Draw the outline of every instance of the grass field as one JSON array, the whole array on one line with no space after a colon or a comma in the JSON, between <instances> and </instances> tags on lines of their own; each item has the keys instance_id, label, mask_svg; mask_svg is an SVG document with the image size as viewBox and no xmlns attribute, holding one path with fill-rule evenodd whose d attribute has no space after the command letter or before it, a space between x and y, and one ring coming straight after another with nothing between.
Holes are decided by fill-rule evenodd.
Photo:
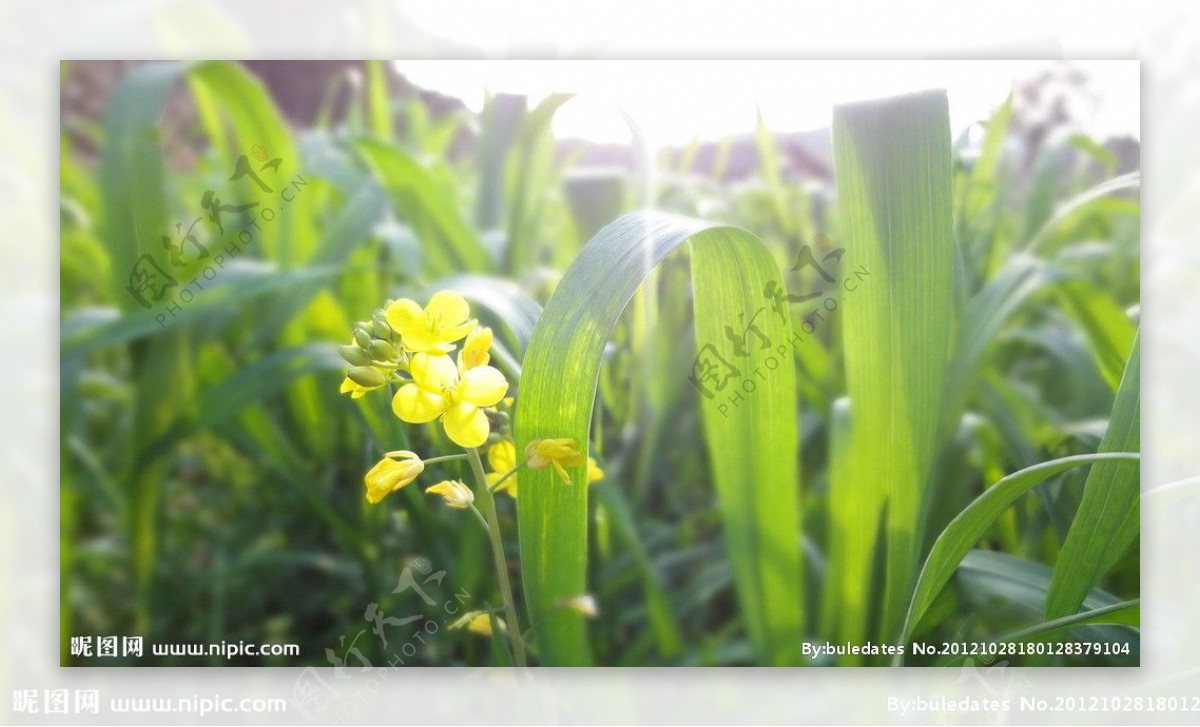
<instances>
[{"instance_id":1,"label":"grass field","mask_svg":"<svg viewBox=\"0 0 1200 727\"><path fill-rule=\"evenodd\" d=\"M61 132L61 623L63 664L367 666L399 658L407 665L948 665L997 659L1034 667L1139 663L1139 173L1100 140L1071 134L1033 139L1012 97L969 132L951 128L946 93L931 91L831 108L832 179L798 173L760 118L752 175L731 181L725 173L733 139L717 145L709 168L698 163L700 143L652 155L633 148L628 171L587 167L551 131L565 95L529 107L498 95L480 112L437 113L415 96L396 93L384 64L367 63L343 113L326 103L311 126L288 123L264 84L239 63L136 64L124 72L96 118L66 121ZM298 657L155 654L149 643L298 643ZM72 653L72 636L144 635L145 654L95 658ZM812 653L845 643L872 646L864 653ZM80 68L63 63L64 85Z\"/></svg>"}]
</instances>

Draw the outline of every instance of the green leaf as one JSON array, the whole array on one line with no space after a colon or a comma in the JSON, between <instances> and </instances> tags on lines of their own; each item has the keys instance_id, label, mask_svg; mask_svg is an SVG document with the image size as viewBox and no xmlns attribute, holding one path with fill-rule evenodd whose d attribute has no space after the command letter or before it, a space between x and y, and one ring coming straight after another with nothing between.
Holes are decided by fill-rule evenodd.
<instances>
[{"instance_id":1,"label":"green leaf","mask_svg":"<svg viewBox=\"0 0 1200 727\"><path fill-rule=\"evenodd\" d=\"M852 643L862 643L868 640L868 631L872 602L871 576L877 547L882 510L879 506L880 492L874 488L863 487L861 482L852 479L854 452L849 448L853 416L849 400L843 397L833 404L830 431L829 527L828 565L822 613L822 632ZM860 662L860 657L849 655L838 662L844 665L852 665Z\"/></svg>"},{"instance_id":2,"label":"green leaf","mask_svg":"<svg viewBox=\"0 0 1200 727\"><path fill-rule=\"evenodd\" d=\"M104 238L112 264L112 294L123 310L136 310L139 304L126 290L131 272L142 254L150 254L155 260L162 250L160 236L167 231L166 183L162 152L157 137L157 121L171 89L186 69L183 63L151 63L135 68L118 83L105 110L104 129L105 134L100 163L100 185L103 197L104 217Z\"/></svg>"},{"instance_id":3,"label":"green leaf","mask_svg":"<svg viewBox=\"0 0 1200 727\"><path fill-rule=\"evenodd\" d=\"M1083 192L1057 207L1052 215L1042 225L1029 241L1026 248L1029 253L1036 253L1046 244L1057 226L1064 220L1079 209L1085 208L1107 196L1129 190L1140 189L1140 172L1134 172L1104 181Z\"/></svg>"},{"instance_id":4,"label":"green leaf","mask_svg":"<svg viewBox=\"0 0 1200 727\"><path fill-rule=\"evenodd\" d=\"M453 196L453 190L447 190L435 175L402 149L378 140L366 139L358 142L356 147L379 182L390 195L397 212L417 233L426 257L435 271L446 273L453 271L487 271L493 268L488 252L462 216Z\"/></svg>"},{"instance_id":5,"label":"green leaf","mask_svg":"<svg viewBox=\"0 0 1200 727\"><path fill-rule=\"evenodd\" d=\"M676 657L683 648L683 638L680 633L676 614L672 612L671 602L661 574L650 558L638 535L637 524L624 492L616 484L616 472L610 471L607 476L613 484L596 486L593 490L610 513L615 532L628 550L643 585L648 617L655 640L662 655L666 657Z\"/></svg>"},{"instance_id":6,"label":"green leaf","mask_svg":"<svg viewBox=\"0 0 1200 727\"><path fill-rule=\"evenodd\" d=\"M367 80L367 92L366 96L368 117L370 122L370 130L372 134L381 139L388 140L392 138L392 113L389 100L386 69L383 61L375 60L365 60Z\"/></svg>"},{"instance_id":7,"label":"green leaf","mask_svg":"<svg viewBox=\"0 0 1200 727\"><path fill-rule=\"evenodd\" d=\"M1112 566L1138 535L1140 522L1140 470L1137 463L1113 462L1093 467L1085 481L1083 497L1056 563L1053 577L1046 601L1046 619L1051 620L1074 613L1086 595ZM1098 452L1140 451L1140 345L1136 334L1110 416L1108 428L1099 446Z\"/></svg>"},{"instance_id":8,"label":"green leaf","mask_svg":"<svg viewBox=\"0 0 1200 727\"><path fill-rule=\"evenodd\" d=\"M910 595L919 552L922 504L937 443L947 351L952 329L951 296L953 281L951 154L948 108L945 92L927 92L836 107L834 112L833 147L841 226L846 248L844 267L866 270L870 276L842 299L847 386L851 402L851 480L864 491L863 506L872 514L886 508L886 556L881 639L895 639ZM873 534L857 532L850 534L859 549Z\"/></svg>"},{"instance_id":9,"label":"green leaf","mask_svg":"<svg viewBox=\"0 0 1200 727\"><path fill-rule=\"evenodd\" d=\"M1017 255L1009 260L997 275L971 298L962 317L946 376L944 428L950 430L957 425L965 408L972 385L976 381L986 355L1003 326L1022 304L1047 281L1047 270L1044 262L1027 255Z\"/></svg>"},{"instance_id":10,"label":"green leaf","mask_svg":"<svg viewBox=\"0 0 1200 727\"><path fill-rule=\"evenodd\" d=\"M191 302L173 315L164 308L141 309L122 315L112 308L94 308L80 309L64 321L61 330L61 354L64 358L83 354L94 349L139 340L162 332L236 313L241 305L261 296L285 291L310 283L328 279L339 271L335 267L316 267L290 271L279 271L269 264L247 262L226 263L215 282L195 295Z\"/></svg>"},{"instance_id":11,"label":"green leaf","mask_svg":"<svg viewBox=\"0 0 1200 727\"><path fill-rule=\"evenodd\" d=\"M794 238L798 232L793 213L789 210L780 161L781 157L773 134L767 126L759 109L756 116L756 124L754 138L759 163L759 167L768 191L771 207L779 228L786 236Z\"/></svg>"},{"instance_id":12,"label":"green leaf","mask_svg":"<svg viewBox=\"0 0 1200 727\"><path fill-rule=\"evenodd\" d=\"M317 244L317 237L313 223L311 205L305 204L303 196L295 196L296 202L288 205L280 196L284 187L299 177L300 159L287 124L262 83L238 64L224 61L206 61L189 67L187 79L192 89L203 88L204 97L217 102L222 113L228 118L241 154L247 154L256 144L265 149L272 159L282 159L277 176L262 172L263 182L273 189L271 193L262 192L251 184L245 190L253 190L254 201L261 201L255 212L261 214L268 208L278 214L271 222L264 221L254 236L253 247L261 248L262 256L284 267L293 267L309 260ZM236 159L221 160L229 166L220 170L226 174L232 172ZM244 179L230 184L249 184Z\"/></svg>"},{"instance_id":13,"label":"green leaf","mask_svg":"<svg viewBox=\"0 0 1200 727\"><path fill-rule=\"evenodd\" d=\"M1136 327L1120 307L1096 287L1082 280L1071 280L1058 285L1058 293L1068 314L1078 323L1085 333L1094 359L1101 374L1112 389L1117 390L1136 336Z\"/></svg>"},{"instance_id":14,"label":"green leaf","mask_svg":"<svg viewBox=\"0 0 1200 727\"><path fill-rule=\"evenodd\" d=\"M529 269L537 263L536 231L542 227L540 223L546 193L555 175L553 169L554 141L550 134L552 120L559 108L574 96L568 94L552 94L521 118L512 147L505 164L506 237L505 268L510 273Z\"/></svg>"},{"instance_id":15,"label":"green leaf","mask_svg":"<svg viewBox=\"0 0 1200 727\"><path fill-rule=\"evenodd\" d=\"M1085 611L1051 620L1002 636L998 641L1005 642L1028 642L1045 640L1065 631L1082 626L1091 625L1117 625L1137 628L1140 623L1140 599L1132 599L1096 609Z\"/></svg>"},{"instance_id":16,"label":"green leaf","mask_svg":"<svg viewBox=\"0 0 1200 727\"><path fill-rule=\"evenodd\" d=\"M790 364L790 332L776 315L763 315L761 292L767 283L783 284L776 262L760 240L739 229L653 213L639 213L619 218L590 241L564 276L534 330L525 359L515 419L517 450L540 437L570 437L586 447L604 346L616 322L637 288L666 256L689 241L695 302L695 328L698 345L734 364L744 375L729 381L729 387L701 400L704 430L743 619L760 660L767 664L797 664L803 630L794 373ZM526 599L544 665L586 665L591 659L583 617L554 603L587 592L587 489L584 466L569 468L572 484L564 484L548 469L523 471L518 506L522 569ZM739 334L754 320L770 345L765 350L750 336L745 359L736 355L724 328ZM732 386L744 392L737 404L729 404ZM743 382L754 380L753 390L743 389Z\"/></svg>"},{"instance_id":17,"label":"green leaf","mask_svg":"<svg viewBox=\"0 0 1200 727\"><path fill-rule=\"evenodd\" d=\"M1057 474L1079 466L1109 461L1137 461L1140 455L1133 453L1110 453L1066 457L1037 464L1007 476L990 487L949 523L935 542L920 574L909 608L901 636L906 638L972 547L981 539L999 516L1022 495L1036 485Z\"/></svg>"}]
</instances>

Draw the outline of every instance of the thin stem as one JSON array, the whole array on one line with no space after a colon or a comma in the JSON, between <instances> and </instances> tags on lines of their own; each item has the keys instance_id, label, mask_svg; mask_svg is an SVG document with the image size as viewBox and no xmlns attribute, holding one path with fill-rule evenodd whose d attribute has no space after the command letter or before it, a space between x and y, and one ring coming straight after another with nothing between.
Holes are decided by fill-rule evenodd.
<instances>
[{"instance_id":1,"label":"thin stem","mask_svg":"<svg viewBox=\"0 0 1200 727\"><path fill-rule=\"evenodd\" d=\"M452 455L445 455L422 460L426 465L438 462L469 458L467 454L454 454Z\"/></svg>"},{"instance_id":2,"label":"thin stem","mask_svg":"<svg viewBox=\"0 0 1200 727\"><path fill-rule=\"evenodd\" d=\"M527 462L523 462L506 473L495 482L488 487L493 494L498 491L505 481L517 473L521 469L526 466Z\"/></svg>"},{"instance_id":3,"label":"thin stem","mask_svg":"<svg viewBox=\"0 0 1200 727\"><path fill-rule=\"evenodd\" d=\"M493 496L487 484L484 469L477 448L468 448L469 460L477 482L478 495L477 500L481 505L486 522L502 598L506 615L509 622L509 632L515 664L521 667L526 666L524 641L521 633L507 567Z\"/></svg>"},{"instance_id":4,"label":"thin stem","mask_svg":"<svg viewBox=\"0 0 1200 727\"><path fill-rule=\"evenodd\" d=\"M470 507L470 509L474 514L485 531L489 533L491 529L487 521L479 510L478 510L473 503Z\"/></svg>"}]
</instances>

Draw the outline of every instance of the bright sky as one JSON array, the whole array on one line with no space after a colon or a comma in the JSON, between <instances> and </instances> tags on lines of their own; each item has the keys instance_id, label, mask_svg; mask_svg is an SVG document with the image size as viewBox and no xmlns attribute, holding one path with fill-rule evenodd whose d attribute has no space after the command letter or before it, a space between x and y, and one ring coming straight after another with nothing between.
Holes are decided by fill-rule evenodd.
<instances>
[{"instance_id":1,"label":"bright sky","mask_svg":"<svg viewBox=\"0 0 1200 727\"><path fill-rule=\"evenodd\" d=\"M581 137L596 141L628 141L629 131L621 111L633 118L651 144L684 143L693 138L711 139L754 129L756 108L761 108L767 126L776 131L797 131L827 126L833 104L931 88L947 88L954 131L987 117L1008 94L1014 79L1027 77L1048 66L1046 61L653 61L598 60L560 61L397 61L398 70L420 86L460 98L473 110L481 108L485 90L527 94L533 103L554 91L580 94L557 113L554 130L561 137ZM1092 135L1129 134L1139 137L1140 93L1138 61L1078 61L1072 63L1087 72L1101 101L1085 124Z\"/></svg>"}]
</instances>

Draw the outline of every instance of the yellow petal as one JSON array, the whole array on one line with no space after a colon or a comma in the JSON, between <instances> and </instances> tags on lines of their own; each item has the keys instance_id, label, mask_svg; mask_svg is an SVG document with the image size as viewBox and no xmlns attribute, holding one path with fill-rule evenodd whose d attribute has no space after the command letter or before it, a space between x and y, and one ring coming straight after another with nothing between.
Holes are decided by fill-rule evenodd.
<instances>
[{"instance_id":1,"label":"yellow petal","mask_svg":"<svg viewBox=\"0 0 1200 727\"><path fill-rule=\"evenodd\" d=\"M462 295L454 291L441 291L432 296L424 312L433 320L435 326L439 328L447 328L459 326L465 322L470 316L470 306ZM464 334L469 333L469 329Z\"/></svg>"},{"instance_id":2,"label":"yellow petal","mask_svg":"<svg viewBox=\"0 0 1200 727\"><path fill-rule=\"evenodd\" d=\"M438 354L418 353L413 356L410 366L410 370L414 383L429 392L440 393L446 388L453 387L458 383L458 370L450 357L444 354Z\"/></svg>"},{"instance_id":3,"label":"yellow petal","mask_svg":"<svg viewBox=\"0 0 1200 727\"><path fill-rule=\"evenodd\" d=\"M587 482L592 483L601 480L605 477L605 474L593 457L587 457Z\"/></svg>"},{"instance_id":4,"label":"yellow petal","mask_svg":"<svg viewBox=\"0 0 1200 727\"><path fill-rule=\"evenodd\" d=\"M488 352L493 342L493 335L490 328L485 327L474 329L467 337L459 354L459 366L462 371L485 365L491 360Z\"/></svg>"},{"instance_id":5,"label":"yellow petal","mask_svg":"<svg viewBox=\"0 0 1200 727\"><path fill-rule=\"evenodd\" d=\"M427 327L426 317L425 313L417 303L410 299L399 299L387 307L385 314L388 324L403 337L407 335L407 331L417 327Z\"/></svg>"},{"instance_id":6,"label":"yellow petal","mask_svg":"<svg viewBox=\"0 0 1200 727\"><path fill-rule=\"evenodd\" d=\"M488 613L481 613L471 619L467 626L468 631L487 637L491 637L493 632L491 625L491 619Z\"/></svg>"},{"instance_id":7,"label":"yellow petal","mask_svg":"<svg viewBox=\"0 0 1200 727\"><path fill-rule=\"evenodd\" d=\"M454 480L445 480L426 489L425 493L443 496L446 506L457 509L464 509L470 506L474 500L474 494L467 486L460 481Z\"/></svg>"},{"instance_id":8,"label":"yellow petal","mask_svg":"<svg viewBox=\"0 0 1200 727\"><path fill-rule=\"evenodd\" d=\"M501 372L491 366L480 366L466 370L458 387L458 400L480 407L493 406L503 398L508 389L508 383Z\"/></svg>"},{"instance_id":9,"label":"yellow petal","mask_svg":"<svg viewBox=\"0 0 1200 727\"><path fill-rule=\"evenodd\" d=\"M424 390L412 383L407 383L397 392L392 401L392 408L397 417L408 423L422 423L434 420L446 410L446 402L443 396Z\"/></svg>"},{"instance_id":10,"label":"yellow petal","mask_svg":"<svg viewBox=\"0 0 1200 727\"><path fill-rule=\"evenodd\" d=\"M514 474L506 478L497 492L505 492L515 500L518 495L517 485L518 475ZM505 475L501 472L490 472L485 474L485 479L489 487L494 487L496 483Z\"/></svg>"},{"instance_id":11,"label":"yellow petal","mask_svg":"<svg viewBox=\"0 0 1200 727\"><path fill-rule=\"evenodd\" d=\"M372 504L376 504L389 494L404 487L416 479L424 469L424 462L413 455L415 459L406 459L402 461L397 461L387 457L381 460L367 472L364 478L366 489L366 499Z\"/></svg>"},{"instance_id":12,"label":"yellow petal","mask_svg":"<svg viewBox=\"0 0 1200 727\"><path fill-rule=\"evenodd\" d=\"M402 299L392 303L388 308L385 315L390 326L401 335L403 344L408 350L416 352L432 352L437 353L441 351L442 341L437 334L437 329L435 323L426 312L416 302L409 299Z\"/></svg>"},{"instance_id":13,"label":"yellow petal","mask_svg":"<svg viewBox=\"0 0 1200 727\"><path fill-rule=\"evenodd\" d=\"M583 453L577 449L577 444L575 440L570 438L547 438L530 441L526 448L525 457L530 467L535 469L546 467L553 463L560 463L567 466L580 466L586 462Z\"/></svg>"},{"instance_id":14,"label":"yellow petal","mask_svg":"<svg viewBox=\"0 0 1200 727\"><path fill-rule=\"evenodd\" d=\"M458 326L450 327L439 327L435 334L443 344L448 344L463 338L476 328L476 321L472 319ZM443 348L452 349L452 346L443 346Z\"/></svg>"},{"instance_id":15,"label":"yellow petal","mask_svg":"<svg viewBox=\"0 0 1200 727\"><path fill-rule=\"evenodd\" d=\"M494 444L488 449L487 454L488 463L493 470L502 475L512 469L516 466L516 452L514 444L507 440L502 440Z\"/></svg>"},{"instance_id":16,"label":"yellow petal","mask_svg":"<svg viewBox=\"0 0 1200 727\"><path fill-rule=\"evenodd\" d=\"M445 429L450 439L460 446L465 447L478 447L486 441L489 433L489 425L486 417L480 409L469 404L461 403L450 408L446 413L443 419Z\"/></svg>"},{"instance_id":17,"label":"yellow petal","mask_svg":"<svg viewBox=\"0 0 1200 727\"><path fill-rule=\"evenodd\" d=\"M344 379L339 389L339 393L344 393L353 392L359 386L347 376Z\"/></svg>"}]
</instances>

